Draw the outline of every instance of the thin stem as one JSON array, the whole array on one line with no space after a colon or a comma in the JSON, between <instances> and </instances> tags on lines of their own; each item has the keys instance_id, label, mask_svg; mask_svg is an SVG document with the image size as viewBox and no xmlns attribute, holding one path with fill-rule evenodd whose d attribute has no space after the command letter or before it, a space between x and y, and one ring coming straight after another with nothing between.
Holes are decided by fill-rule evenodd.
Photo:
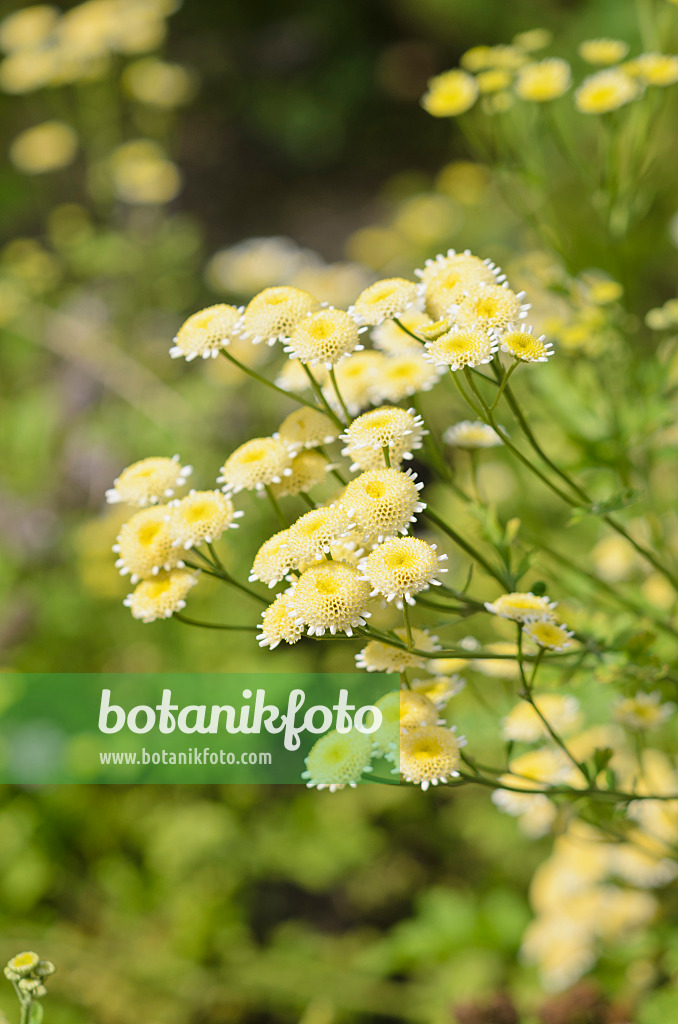
<instances>
[{"instance_id":1,"label":"thin stem","mask_svg":"<svg viewBox=\"0 0 678 1024\"><path fill-rule=\"evenodd\" d=\"M175 612L173 617L179 621L186 624L207 629L228 631L253 632L258 632L259 626L223 624L210 623L197 620L188 617L179 612Z\"/></svg>"},{"instance_id":2,"label":"thin stem","mask_svg":"<svg viewBox=\"0 0 678 1024\"><path fill-rule=\"evenodd\" d=\"M263 485L271 505L276 516L283 529L286 529L289 525L271 488L269 485Z\"/></svg>"},{"instance_id":3,"label":"thin stem","mask_svg":"<svg viewBox=\"0 0 678 1024\"><path fill-rule=\"evenodd\" d=\"M301 363L302 368L316 397L324 408L317 411L324 411L331 418L335 425L343 428L345 425L333 410L311 370L305 363Z\"/></svg>"},{"instance_id":4,"label":"thin stem","mask_svg":"<svg viewBox=\"0 0 678 1024\"><path fill-rule=\"evenodd\" d=\"M310 509L315 510L316 504L307 492L301 490L299 493L300 498L307 504Z\"/></svg>"},{"instance_id":5,"label":"thin stem","mask_svg":"<svg viewBox=\"0 0 678 1024\"><path fill-rule=\"evenodd\" d=\"M287 398L320 412L325 411L309 401L301 395L284 389L279 387L247 366L230 353L227 349L222 349L221 354L240 369L258 382L263 384Z\"/></svg>"},{"instance_id":6,"label":"thin stem","mask_svg":"<svg viewBox=\"0 0 678 1024\"><path fill-rule=\"evenodd\" d=\"M408 603L404 598L403 603L403 613L404 621L407 637L407 643L408 649L412 649L414 645Z\"/></svg>"},{"instance_id":7,"label":"thin stem","mask_svg":"<svg viewBox=\"0 0 678 1024\"><path fill-rule=\"evenodd\" d=\"M388 445L384 445L382 449L386 468L390 468L391 466L390 453L390 449Z\"/></svg>"},{"instance_id":8,"label":"thin stem","mask_svg":"<svg viewBox=\"0 0 678 1024\"><path fill-rule=\"evenodd\" d=\"M337 399L346 419L346 423L351 423L351 417L340 391L336 377L334 365L332 366L329 372L331 383Z\"/></svg>"},{"instance_id":9,"label":"thin stem","mask_svg":"<svg viewBox=\"0 0 678 1024\"><path fill-rule=\"evenodd\" d=\"M222 572L215 568L209 569L186 560L184 564L190 568L199 570L209 575L219 579L233 586L257 601L266 605L270 603L268 600L246 586L240 583L231 576L226 571Z\"/></svg>"},{"instance_id":10,"label":"thin stem","mask_svg":"<svg viewBox=\"0 0 678 1024\"><path fill-rule=\"evenodd\" d=\"M503 376L493 403L489 410L494 412L502 396L512 374L520 364L520 360L515 360L508 370Z\"/></svg>"},{"instance_id":11,"label":"thin stem","mask_svg":"<svg viewBox=\"0 0 678 1024\"><path fill-rule=\"evenodd\" d=\"M542 648L536 658L534 668L529 682L524 670L523 657L523 631L522 624L517 623L517 658L521 679L523 686L523 692L519 695L530 704L544 725L553 740L585 779L587 783L591 781L587 772L570 751L563 740L540 710L533 695L532 688L538 668L544 653Z\"/></svg>"},{"instance_id":12,"label":"thin stem","mask_svg":"<svg viewBox=\"0 0 678 1024\"><path fill-rule=\"evenodd\" d=\"M425 346L425 340L420 337L415 333L406 327L398 318L394 317L393 322L403 331L415 340L421 344Z\"/></svg>"},{"instance_id":13,"label":"thin stem","mask_svg":"<svg viewBox=\"0 0 678 1024\"><path fill-rule=\"evenodd\" d=\"M428 507L422 512L422 516L432 522L445 533L475 561L479 563L484 569L491 576L504 586L508 586L509 590L512 584L501 572L497 570L462 537L447 523L430 508Z\"/></svg>"}]
</instances>

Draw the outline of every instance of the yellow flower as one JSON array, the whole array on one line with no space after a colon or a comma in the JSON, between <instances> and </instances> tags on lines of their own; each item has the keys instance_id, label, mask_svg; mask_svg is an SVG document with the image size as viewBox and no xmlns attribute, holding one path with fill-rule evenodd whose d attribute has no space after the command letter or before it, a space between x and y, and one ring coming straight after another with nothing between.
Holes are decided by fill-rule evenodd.
<instances>
[{"instance_id":1,"label":"yellow flower","mask_svg":"<svg viewBox=\"0 0 678 1024\"><path fill-rule=\"evenodd\" d=\"M436 707L441 708L454 696L462 691L466 684L464 679L457 675L437 675L424 678L411 680L411 690L428 698Z\"/></svg>"},{"instance_id":2,"label":"yellow flower","mask_svg":"<svg viewBox=\"0 0 678 1024\"><path fill-rule=\"evenodd\" d=\"M270 437L253 439L243 444L232 453L221 468L217 483L222 483L224 492L229 494L236 493L244 489L251 490L262 490L272 483L280 483L283 477L291 475L291 457L287 446L281 441Z\"/></svg>"},{"instance_id":3,"label":"yellow flower","mask_svg":"<svg viewBox=\"0 0 678 1024\"><path fill-rule=\"evenodd\" d=\"M508 71L498 68L493 69L489 69L478 74L476 80L480 94L492 94L507 88L510 86L512 79Z\"/></svg>"},{"instance_id":4,"label":"yellow flower","mask_svg":"<svg viewBox=\"0 0 678 1024\"><path fill-rule=\"evenodd\" d=\"M282 441L289 447L290 451L295 452L302 448L312 448L333 442L338 436L340 431L329 417L322 413L307 407L303 406L288 415L283 421L274 437Z\"/></svg>"},{"instance_id":5,"label":"yellow flower","mask_svg":"<svg viewBox=\"0 0 678 1024\"><path fill-rule=\"evenodd\" d=\"M376 375L371 391L372 402L397 402L416 393L428 391L440 380L441 371L423 357L423 349L420 345L418 350L399 356L387 358L384 362L381 372Z\"/></svg>"},{"instance_id":6,"label":"yellow flower","mask_svg":"<svg viewBox=\"0 0 678 1024\"><path fill-rule=\"evenodd\" d=\"M484 329L461 329L456 327L435 339L426 343L426 353L431 362L438 366L449 366L451 370L456 371L467 366L473 367L484 364L489 363L497 349L497 343Z\"/></svg>"},{"instance_id":7,"label":"yellow flower","mask_svg":"<svg viewBox=\"0 0 678 1024\"><path fill-rule=\"evenodd\" d=\"M11 94L25 94L42 88L52 81L57 72L59 65L59 59L56 52L52 48L44 50L18 50L10 54L0 65L0 88L4 91Z\"/></svg>"},{"instance_id":8,"label":"yellow flower","mask_svg":"<svg viewBox=\"0 0 678 1024\"><path fill-rule=\"evenodd\" d=\"M122 527L113 550L119 556L115 564L122 575L130 574L131 582L135 584L138 580L158 575L162 569L168 571L176 567L183 567L178 548L172 545L172 535L166 517L166 509L162 507L151 507L137 512Z\"/></svg>"},{"instance_id":9,"label":"yellow flower","mask_svg":"<svg viewBox=\"0 0 678 1024\"><path fill-rule=\"evenodd\" d=\"M275 497L282 497L305 493L324 481L330 465L325 457L316 451L304 451L292 457L291 468L291 474L283 478L280 484L271 484L271 490Z\"/></svg>"},{"instance_id":10,"label":"yellow flower","mask_svg":"<svg viewBox=\"0 0 678 1024\"><path fill-rule=\"evenodd\" d=\"M406 731L401 734L400 743L400 769L403 779L408 782L420 785L424 792L431 785L436 785L440 782L445 783L451 778L458 776L461 762L460 749L465 743L464 737L457 737L454 731L438 726L427 726Z\"/></svg>"},{"instance_id":11,"label":"yellow flower","mask_svg":"<svg viewBox=\"0 0 678 1024\"><path fill-rule=\"evenodd\" d=\"M291 618L288 594L279 594L272 603L264 610L260 626L261 632L256 636L260 647L268 647L272 650L283 641L291 645L296 643L303 634L303 627Z\"/></svg>"},{"instance_id":12,"label":"yellow flower","mask_svg":"<svg viewBox=\"0 0 678 1024\"><path fill-rule=\"evenodd\" d=\"M455 312L456 323L461 329L471 330L502 331L526 317L530 304L523 303L524 293L514 293L505 282L503 285L479 283L468 288L460 299Z\"/></svg>"},{"instance_id":13,"label":"yellow flower","mask_svg":"<svg viewBox=\"0 0 678 1024\"><path fill-rule=\"evenodd\" d=\"M637 98L641 91L640 86L623 70L615 68L599 72L586 78L575 92L575 105L580 112L591 114L603 114L615 110Z\"/></svg>"},{"instance_id":14,"label":"yellow flower","mask_svg":"<svg viewBox=\"0 0 678 1024\"><path fill-rule=\"evenodd\" d=\"M181 65L160 60L154 57L146 57L131 63L125 70L122 77L122 82L128 93L135 99L148 105L167 109L171 109L186 103L191 99L195 91L195 83L193 75Z\"/></svg>"},{"instance_id":15,"label":"yellow flower","mask_svg":"<svg viewBox=\"0 0 678 1024\"><path fill-rule=\"evenodd\" d=\"M574 635L573 631L568 631L564 625L555 623L550 616L545 618L525 621L524 632L529 639L543 648L557 652L563 651L571 646L571 639Z\"/></svg>"},{"instance_id":16,"label":"yellow flower","mask_svg":"<svg viewBox=\"0 0 678 1024\"><path fill-rule=\"evenodd\" d=\"M469 72L476 73L492 67L492 52L493 48L487 45L478 45L463 53L460 59L460 65Z\"/></svg>"},{"instance_id":17,"label":"yellow flower","mask_svg":"<svg viewBox=\"0 0 678 1024\"><path fill-rule=\"evenodd\" d=\"M578 51L583 60L590 64L597 65L612 65L622 61L629 51L629 44L623 41L609 38L584 40L578 47Z\"/></svg>"},{"instance_id":18,"label":"yellow flower","mask_svg":"<svg viewBox=\"0 0 678 1024\"><path fill-rule=\"evenodd\" d=\"M422 447L423 422L413 409L403 410L397 407L384 407L365 413L353 421L341 438L347 443L341 454L350 456L354 460L351 470L360 469L367 470L384 467L384 449L388 449L392 468L397 468L403 459L411 459L413 451Z\"/></svg>"},{"instance_id":19,"label":"yellow flower","mask_svg":"<svg viewBox=\"0 0 678 1024\"><path fill-rule=\"evenodd\" d=\"M436 546L418 538L407 537L403 538L392 538L377 546L361 563L363 578L369 582L372 587L372 596L381 595L388 601L395 600L399 607L404 599L410 604L415 604L413 595L429 588L430 584L441 585L436 575L447 570L441 568L440 563L446 559L446 555L438 556Z\"/></svg>"},{"instance_id":20,"label":"yellow flower","mask_svg":"<svg viewBox=\"0 0 678 1024\"><path fill-rule=\"evenodd\" d=\"M569 89L571 82L571 72L570 65L565 61L559 58L548 58L541 61L525 65L519 70L515 85L515 92L521 99L531 102L546 102L551 101L561 96Z\"/></svg>"},{"instance_id":21,"label":"yellow flower","mask_svg":"<svg viewBox=\"0 0 678 1024\"><path fill-rule=\"evenodd\" d=\"M207 358L215 358L223 348L227 346L241 318L242 309L226 304L217 304L199 311L188 318L178 331L174 340L175 344L170 350L171 358L184 357L188 362L198 357Z\"/></svg>"},{"instance_id":22,"label":"yellow flower","mask_svg":"<svg viewBox=\"0 0 678 1024\"><path fill-rule=\"evenodd\" d=\"M534 707L527 700L515 705L502 722L502 732L504 740L528 743L542 741L550 736L547 729ZM566 735L580 726L581 720L578 701L574 697L551 693L539 694L534 700L539 711L560 735Z\"/></svg>"},{"instance_id":23,"label":"yellow flower","mask_svg":"<svg viewBox=\"0 0 678 1024\"><path fill-rule=\"evenodd\" d=\"M623 70L634 78L648 85L663 87L674 84L678 81L678 55L669 55L658 53L645 53L625 64Z\"/></svg>"},{"instance_id":24,"label":"yellow flower","mask_svg":"<svg viewBox=\"0 0 678 1024\"><path fill-rule=\"evenodd\" d=\"M6 52L22 50L30 50L38 47L48 39L57 23L59 15L58 9L50 5L40 4L20 9L10 14L0 22L0 48Z\"/></svg>"},{"instance_id":25,"label":"yellow flower","mask_svg":"<svg viewBox=\"0 0 678 1024\"><path fill-rule=\"evenodd\" d=\"M182 466L179 461L179 455L170 458L162 457L151 457L137 462L126 468L114 482L114 487L106 491L106 500L110 503L124 503L140 507L152 504L163 503L173 496L176 490L183 486L192 472L192 466Z\"/></svg>"},{"instance_id":26,"label":"yellow flower","mask_svg":"<svg viewBox=\"0 0 678 1024\"><path fill-rule=\"evenodd\" d=\"M408 730L427 726L435 726L439 724L438 710L429 698L423 694L402 688L400 692L400 728Z\"/></svg>"},{"instance_id":27,"label":"yellow flower","mask_svg":"<svg viewBox=\"0 0 678 1024\"><path fill-rule=\"evenodd\" d=\"M366 325L375 326L380 324L384 321L396 317L414 304L417 298L417 287L415 283L402 278L389 278L380 280L369 286L360 293L350 311L359 323Z\"/></svg>"},{"instance_id":28,"label":"yellow flower","mask_svg":"<svg viewBox=\"0 0 678 1024\"><path fill-rule=\"evenodd\" d=\"M204 542L211 543L219 539L226 529L236 527L235 519L242 516L243 512L236 512L230 499L217 490L197 491L193 490L185 497L168 505L168 519L173 540L173 545L187 550Z\"/></svg>"},{"instance_id":29,"label":"yellow flower","mask_svg":"<svg viewBox=\"0 0 678 1024\"><path fill-rule=\"evenodd\" d=\"M485 608L494 615L522 622L526 622L541 619L547 616L554 617L550 614L556 606L556 602L550 602L548 597L535 595L530 592L512 592L514 593L503 594L492 603L485 601Z\"/></svg>"},{"instance_id":30,"label":"yellow flower","mask_svg":"<svg viewBox=\"0 0 678 1024\"><path fill-rule=\"evenodd\" d=\"M314 745L305 760L307 770L302 773L302 778L307 779L307 787L327 788L333 792L346 786L355 787L363 773L371 770L370 763L372 752L371 736L356 729L351 729L347 734L333 730L321 737Z\"/></svg>"},{"instance_id":31,"label":"yellow flower","mask_svg":"<svg viewBox=\"0 0 678 1024\"><path fill-rule=\"evenodd\" d=\"M255 557L249 576L250 582L259 581L266 584L271 588L288 574L295 565L295 561L289 543L289 530L282 530L275 534L262 544Z\"/></svg>"},{"instance_id":32,"label":"yellow flower","mask_svg":"<svg viewBox=\"0 0 678 1024\"><path fill-rule=\"evenodd\" d=\"M516 35L513 40L513 44L517 47L525 51L530 52L537 51L546 47L552 42L553 35L548 29L540 28L536 28L531 30L527 30Z\"/></svg>"},{"instance_id":33,"label":"yellow flower","mask_svg":"<svg viewBox=\"0 0 678 1024\"><path fill-rule=\"evenodd\" d=\"M326 308L307 315L298 322L292 331L289 341L284 350L290 357L311 365L322 363L329 369L350 353L361 348L359 344L359 330L353 318L345 311L332 308Z\"/></svg>"},{"instance_id":34,"label":"yellow flower","mask_svg":"<svg viewBox=\"0 0 678 1024\"><path fill-rule=\"evenodd\" d=\"M422 98L422 105L429 114L436 117L444 117L457 116L469 110L474 104L478 95L478 86L476 81L471 75L460 69L454 69L443 73L429 80L427 91Z\"/></svg>"},{"instance_id":35,"label":"yellow flower","mask_svg":"<svg viewBox=\"0 0 678 1024\"><path fill-rule=\"evenodd\" d=\"M456 289L455 294L461 294L467 285L480 283L491 284L501 283L504 279L500 269L488 260L482 260L469 251L459 252L451 248L445 253L426 260L423 268L415 270L415 274L426 288L433 283L444 284L448 290ZM433 314L435 318L444 314L442 313ZM427 302L429 297L427 292Z\"/></svg>"},{"instance_id":36,"label":"yellow flower","mask_svg":"<svg viewBox=\"0 0 678 1024\"><path fill-rule=\"evenodd\" d=\"M176 165L169 160L160 146L150 139L138 139L123 144L116 149L111 156L110 161L113 184L117 197L127 203L145 205L161 205L169 202L177 196L181 187L181 175Z\"/></svg>"},{"instance_id":37,"label":"yellow flower","mask_svg":"<svg viewBox=\"0 0 678 1024\"><path fill-rule=\"evenodd\" d=\"M391 356L398 356L407 355L421 350L421 344L400 328L400 326L392 321L386 321L372 329L371 337L375 347ZM431 323L430 317L425 313L412 306L398 318L403 325L413 332L421 334L423 328Z\"/></svg>"},{"instance_id":38,"label":"yellow flower","mask_svg":"<svg viewBox=\"0 0 678 1024\"><path fill-rule=\"evenodd\" d=\"M366 611L370 596L369 587L356 568L344 562L324 561L306 570L293 585L290 594L291 615L297 623L308 626L308 635L323 635L327 629L332 634L343 632L352 637L354 627L365 625L370 613Z\"/></svg>"},{"instance_id":39,"label":"yellow flower","mask_svg":"<svg viewBox=\"0 0 678 1024\"><path fill-rule=\"evenodd\" d=\"M658 690L649 693L639 692L632 697L620 700L615 707L615 718L618 722L635 731L650 731L660 728L671 716L675 710L676 705L672 702L662 702L661 694Z\"/></svg>"},{"instance_id":40,"label":"yellow flower","mask_svg":"<svg viewBox=\"0 0 678 1024\"><path fill-rule=\"evenodd\" d=\"M356 655L356 666L370 672L382 672L389 673L401 672L408 668L425 668L426 659L405 649L392 646L376 641L370 641L365 648ZM426 652L434 652L440 650L438 638L425 630L413 628L412 633L414 649ZM395 629L395 634L402 643L407 644L407 634L405 629Z\"/></svg>"},{"instance_id":41,"label":"yellow flower","mask_svg":"<svg viewBox=\"0 0 678 1024\"><path fill-rule=\"evenodd\" d=\"M336 366L335 372L338 388L350 414L355 415L372 400L376 384L386 364L387 357L382 353L368 350L356 353ZM325 396L332 407L340 412L340 407L333 389L325 387Z\"/></svg>"},{"instance_id":42,"label":"yellow flower","mask_svg":"<svg viewBox=\"0 0 678 1024\"><path fill-rule=\"evenodd\" d=\"M329 554L332 542L347 534L350 527L348 516L339 503L330 507L314 509L301 516L287 531L287 540L293 558L296 564L322 559L325 554Z\"/></svg>"},{"instance_id":43,"label":"yellow flower","mask_svg":"<svg viewBox=\"0 0 678 1024\"><path fill-rule=\"evenodd\" d=\"M24 977L33 972L38 965L39 961L38 955L31 951L27 951L16 955L9 960L7 964L7 969L14 974Z\"/></svg>"},{"instance_id":44,"label":"yellow flower","mask_svg":"<svg viewBox=\"0 0 678 1024\"><path fill-rule=\"evenodd\" d=\"M38 174L51 172L65 167L72 163L77 153L78 141L75 131L66 123L54 120L48 121L26 130L14 139L10 147L9 155L12 162L20 170L28 174Z\"/></svg>"},{"instance_id":45,"label":"yellow flower","mask_svg":"<svg viewBox=\"0 0 678 1024\"><path fill-rule=\"evenodd\" d=\"M272 345L278 340L288 339L294 328L307 314L315 311L318 305L317 300L307 292L290 286L267 287L255 296L247 306L243 315L241 333L254 343L265 342Z\"/></svg>"},{"instance_id":46,"label":"yellow flower","mask_svg":"<svg viewBox=\"0 0 678 1024\"><path fill-rule=\"evenodd\" d=\"M423 483L417 483L415 474L388 468L366 471L349 483L341 500L348 517L365 536L373 537L380 541L397 533L406 533L418 514L427 506L419 500L419 492L423 487Z\"/></svg>"},{"instance_id":47,"label":"yellow flower","mask_svg":"<svg viewBox=\"0 0 678 1024\"><path fill-rule=\"evenodd\" d=\"M546 362L553 353L553 347L550 342L546 342L544 334L538 337L532 334L532 328L522 325L520 330L510 330L501 336L501 350L524 362Z\"/></svg>"},{"instance_id":48,"label":"yellow flower","mask_svg":"<svg viewBox=\"0 0 678 1024\"><path fill-rule=\"evenodd\" d=\"M469 449L475 449L492 447L502 445L503 441L499 434L490 426L480 421L462 421L447 428L443 435L443 440L451 446Z\"/></svg>"},{"instance_id":49,"label":"yellow flower","mask_svg":"<svg viewBox=\"0 0 678 1024\"><path fill-rule=\"evenodd\" d=\"M126 597L123 604L129 608L133 617L145 623L149 623L158 619L171 617L174 612L183 610L186 605L186 595L197 582L196 574L184 569L175 569L169 572L163 572L154 578L140 582L133 592Z\"/></svg>"}]
</instances>

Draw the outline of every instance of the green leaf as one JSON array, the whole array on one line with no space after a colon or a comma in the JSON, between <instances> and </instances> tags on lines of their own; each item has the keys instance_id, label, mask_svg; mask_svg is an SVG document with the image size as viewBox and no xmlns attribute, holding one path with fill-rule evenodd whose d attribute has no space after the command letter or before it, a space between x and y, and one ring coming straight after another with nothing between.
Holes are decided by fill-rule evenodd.
<instances>
[{"instance_id":1,"label":"green leaf","mask_svg":"<svg viewBox=\"0 0 678 1024\"><path fill-rule=\"evenodd\" d=\"M42 1024L43 1018L43 1005L38 1001L34 1001L31 1006L31 1007L28 1019L28 1024Z\"/></svg>"}]
</instances>

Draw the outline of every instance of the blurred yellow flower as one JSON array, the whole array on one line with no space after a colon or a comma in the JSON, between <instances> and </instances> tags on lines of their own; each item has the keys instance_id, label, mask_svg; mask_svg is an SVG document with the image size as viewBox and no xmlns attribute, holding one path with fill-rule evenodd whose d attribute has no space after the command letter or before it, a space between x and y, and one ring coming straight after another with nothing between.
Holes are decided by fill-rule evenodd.
<instances>
[{"instance_id":1,"label":"blurred yellow flower","mask_svg":"<svg viewBox=\"0 0 678 1024\"><path fill-rule=\"evenodd\" d=\"M590 64L597 65L611 65L623 60L629 50L629 44L623 41L609 38L597 38L583 41L578 47L578 51L583 60Z\"/></svg>"},{"instance_id":2,"label":"blurred yellow flower","mask_svg":"<svg viewBox=\"0 0 678 1024\"><path fill-rule=\"evenodd\" d=\"M548 29L542 28L537 28L516 34L513 39L513 45L528 52L537 51L546 47L552 42L553 34Z\"/></svg>"},{"instance_id":3,"label":"blurred yellow flower","mask_svg":"<svg viewBox=\"0 0 678 1024\"><path fill-rule=\"evenodd\" d=\"M623 70L615 68L599 72L585 79L575 93L575 106L581 112L589 114L603 114L615 110L637 98L641 90L639 85Z\"/></svg>"},{"instance_id":4,"label":"blurred yellow flower","mask_svg":"<svg viewBox=\"0 0 678 1024\"><path fill-rule=\"evenodd\" d=\"M125 202L133 204L150 205L161 205L169 202L177 196L181 186L181 175L175 164L168 159L160 146L150 139L138 139L123 144L114 151L110 159L113 182L116 195Z\"/></svg>"},{"instance_id":5,"label":"blurred yellow flower","mask_svg":"<svg viewBox=\"0 0 678 1024\"><path fill-rule=\"evenodd\" d=\"M123 84L129 94L138 101L153 106L170 109L189 102L194 94L196 85L194 76L184 67L175 63L170 63L151 56L134 62L125 69L122 78Z\"/></svg>"},{"instance_id":6,"label":"blurred yellow flower","mask_svg":"<svg viewBox=\"0 0 678 1024\"><path fill-rule=\"evenodd\" d=\"M668 86L678 82L678 55L670 55L658 53L644 53L625 64L623 68L626 73L648 85L657 86Z\"/></svg>"},{"instance_id":7,"label":"blurred yellow flower","mask_svg":"<svg viewBox=\"0 0 678 1024\"><path fill-rule=\"evenodd\" d=\"M477 81L463 70L453 69L431 79L428 84L428 90L422 99L422 104L425 110L433 116L438 117L458 116L471 108L476 101L479 91Z\"/></svg>"},{"instance_id":8,"label":"blurred yellow flower","mask_svg":"<svg viewBox=\"0 0 678 1024\"><path fill-rule=\"evenodd\" d=\"M500 68L496 68L483 71L478 74L476 79L480 94L494 93L504 89L511 85L512 78L508 71Z\"/></svg>"},{"instance_id":9,"label":"blurred yellow flower","mask_svg":"<svg viewBox=\"0 0 678 1024\"><path fill-rule=\"evenodd\" d=\"M19 9L6 17L0 23L0 49L6 52L28 49L40 46L51 34L57 22L59 15L58 9L50 5L40 4Z\"/></svg>"},{"instance_id":10,"label":"blurred yellow flower","mask_svg":"<svg viewBox=\"0 0 678 1024\"><path fill-rule=\"evenodd\" d=\"M571 78L570 64L559 58L546 58L544 60L526 65L519 70L515 85L515 92L521 99L532 102L548 102L561 96L570 88Z\"/></svg>"}]
</instances>

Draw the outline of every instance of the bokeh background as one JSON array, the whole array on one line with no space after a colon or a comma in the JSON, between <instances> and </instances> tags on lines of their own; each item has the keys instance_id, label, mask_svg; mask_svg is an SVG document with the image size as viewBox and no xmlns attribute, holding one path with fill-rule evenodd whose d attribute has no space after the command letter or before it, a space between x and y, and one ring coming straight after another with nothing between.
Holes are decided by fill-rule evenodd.
<instances>
[{"instance_id":1,"label":"bokeh background","mask_svg":"<svg viewBox=\"0 0 678 1024\"><path fill-rule=\"evenodd\" d=\"M120 604L128 589L115 570L110 550L122 517L104 506L103 493L120 470L138 457L179 452L207 488L228 451L250 436L273 431L288 408L262 408L251 385L225 365L171 362L166 352L184 317L213 301L245 301L261 287L285 280L343 306L379 273L410 273L428 254L465 245L502 263L538 244L487 170L471 162L463 136L420 110L425 83L475 43L507 43L516 33L542 25L554 32L554 52L570 55L581 38L613 34L636 40L634 4L615 0L368 0L226 3L191 0L178 9L129 0L116 48L101 47L96 5L71 30L78 58L57 72L16 63L0 70L0 112L3 160L0 172L0 451L0 656L3 668L27 671L221 671L236 660L239 669L350 668L354 649L262 653L251 640L181 627L171 621L141 627ZM655 983L678 965L678 937L665 924L606 951L594 976L564 994L550 995L518 957L531 873L549 849L549 840L525 842L513 820L499 815L483 794L422 793L375 786L329 796L290 787L86 787L35 790L2 788L0 810L0 945L7 955L33 946L58 964L46 1010L50 1024L237 1021L245 1024L419 1021L467 1024L655 1024L678 1007ZM15 140L29 127L55 119L75 127L78 152L54 173L34 173L53 141L16 151ZM674 295L676 260L673 255L628 294L640 313ZM573 274L593 265L614 273L612 255L584 234L568 257ZM657 229L664 233L677 204L670 193L635 247L636 268L648 259ZM190 611L214 617L230 607L219 587L202 584ZM517 503L521 485L498 463L491 477L499 505ZM241 574L251 554L229 539L221 549ZM659 609L667 605L657 580L638 576ZM168 81L158 77L158 56L185 69ZM15 1010L8 984L0 1003L11 1020ZM552 397L560 385L548 369L543 393ZM619 451L602 447L595 454L614 463ZM585 523L581 535L590 546L598 537ZM26 5L2 4L2 17Z\"/></svg>"}]
</instances>

